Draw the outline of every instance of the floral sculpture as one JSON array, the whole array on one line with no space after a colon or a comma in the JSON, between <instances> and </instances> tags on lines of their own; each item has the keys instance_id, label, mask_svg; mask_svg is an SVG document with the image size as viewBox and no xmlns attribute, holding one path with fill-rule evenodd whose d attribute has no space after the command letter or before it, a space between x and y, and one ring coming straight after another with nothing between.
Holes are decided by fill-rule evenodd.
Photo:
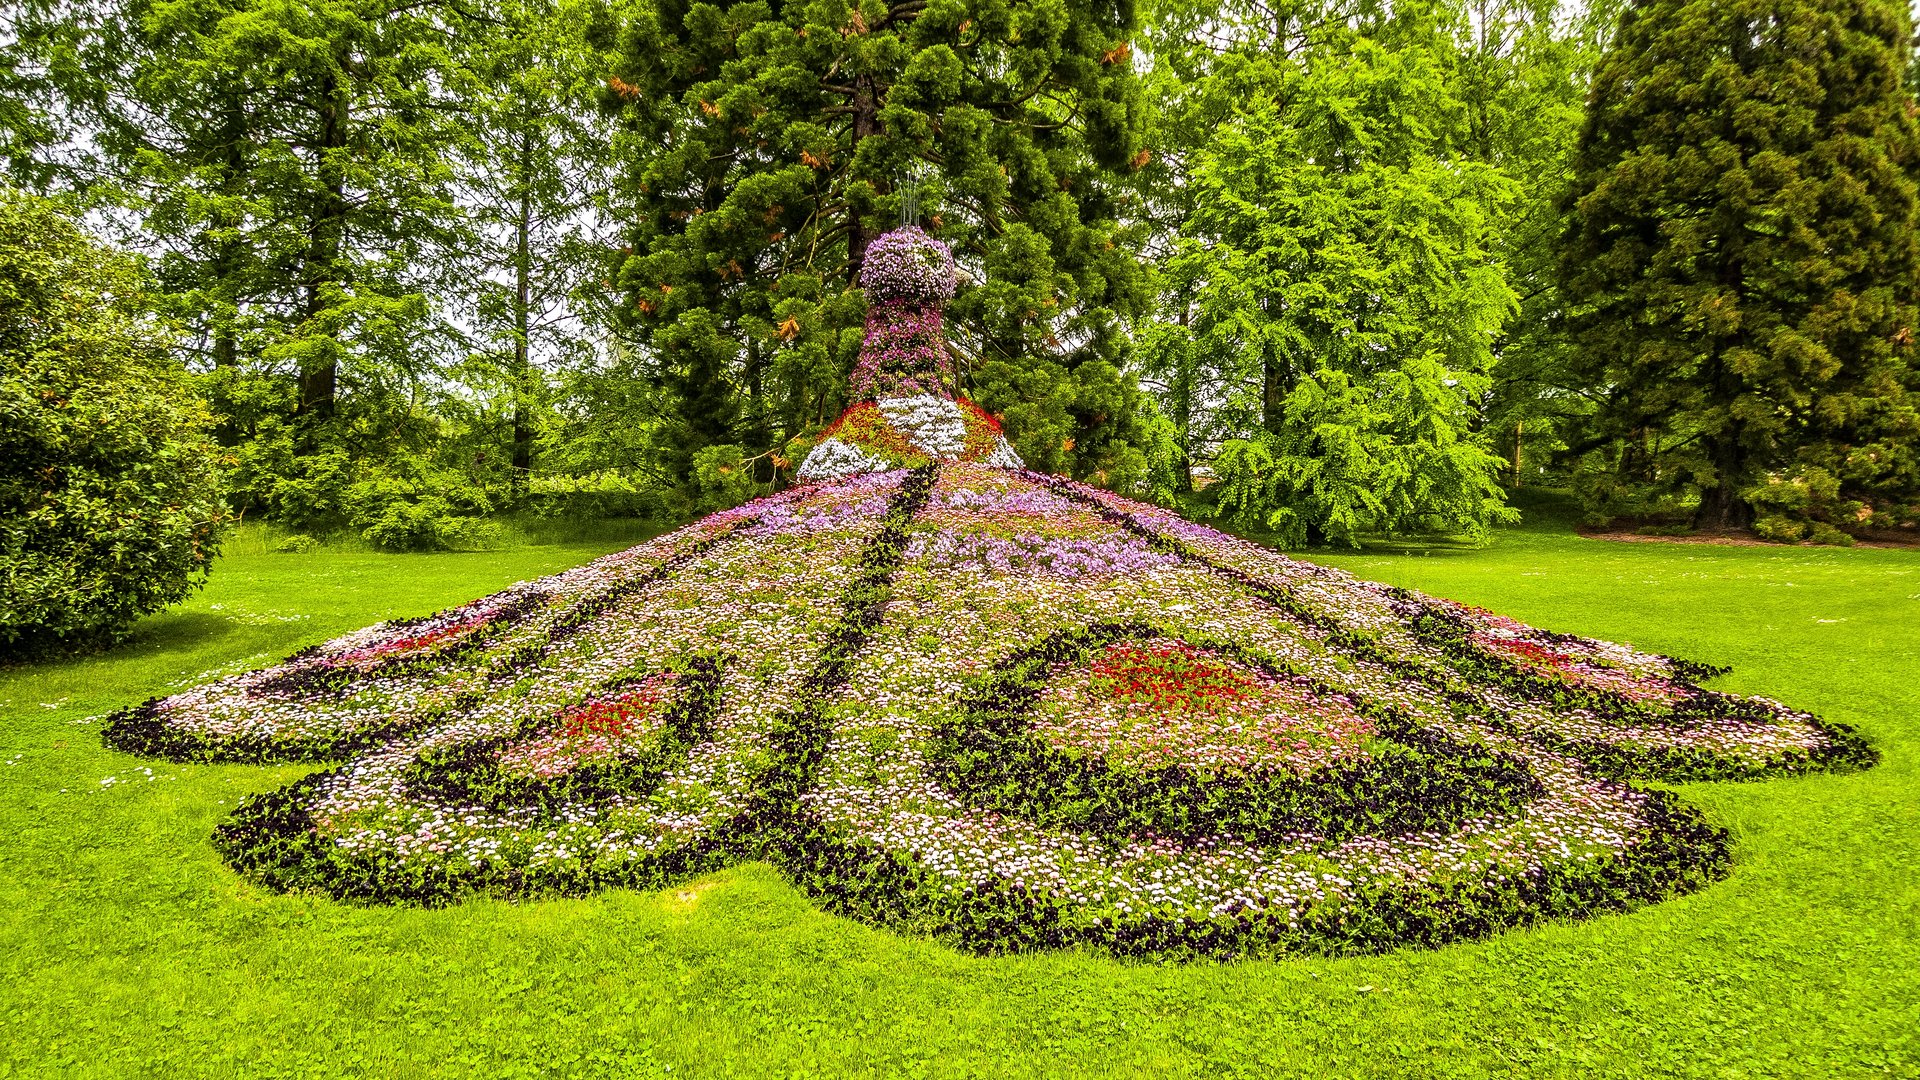
<instances>
[{"instance_id":1,"label":"floral sculpture","mask_svg":"<svg viewBox=\"0 0 1920 1080\"><path fill-rule=\"evenodd\" d=\"M474 893L519 897L662 885L742 859L770 859L829 910L989 952L1072 946L1159 957L1372 951L1474 938L1533 921L1630 908L1697 887L1727 870L1728 836L1673 794L1637 782L1743 778L1872 764L1875 755L1851 731L1778 703L1703 688L1716 668L1523 625L1484 611L1300 562L1097 489L1018 468L1003 443L977 436L947 396L938 352L879 362L867 378L884 393L814 451L821 479L710 517L643 545L427 618L383 624L115 716L106 739L133 753L211 762L321 761L332 766L242 804L214 835L231 866L267 886L367 902L449 903ZM952 287L938 249L914 229L880 245L867 282L885 296L934 305Z\"/></svg>"},{"instance_id":2,"label":"floral sculpture","mask_svg":"<svg viewBox=\"0 0 1920 1080\"><path fill-rule=\"evenodd\" d=\"M1023 464L1002 435L998 422L974 404L949 392L954 380L942 329L941 304L955 294L956 277L952 251L911 224L879 237L868 247L859 280L869 300L865 337L850 384L857 403L828 428L797 472L801 481L823 481L929 463L984 462L1008 469Z\"/></svg>"}]
</instances>

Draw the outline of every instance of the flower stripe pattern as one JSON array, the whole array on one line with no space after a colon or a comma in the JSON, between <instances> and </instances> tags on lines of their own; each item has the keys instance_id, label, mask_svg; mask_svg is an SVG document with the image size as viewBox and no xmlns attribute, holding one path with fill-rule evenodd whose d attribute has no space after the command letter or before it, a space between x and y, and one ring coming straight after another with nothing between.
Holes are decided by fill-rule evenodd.
<instances>
[{"instance_id":1,"label":"flower stripe pattern","mask_svg":"<svg viewBox=\"0 0 1920 1080\"><path fill-rule=\"evenodd\" d=\"M300 758L345 762L241 807L215 838L233 866L274 887L314 889L345 898L440 903L476 889L506 895L658 883L738 852L745 809L767 782L768 745L783 714L809 700L807 673L839 623L841 599L856 582L859 554L871 543L905 474L892 473L832 487L795 490L744 512L730 512L644 546L669 573L642 573L620 584L609 604L603 575L548 582L550 591L586 593L558 616L457 659L458 669L418 677L427 689L388 694L387 705L407 707L437 694L436 705L381 725L385 736L365 743L342 738L376 726L322 698L311 702L249 695L248 684L277 670L220 682L131 710L108 723L109 744L203 760L262 760L255 731L298 731ZM577 718L581 735L637 735L599 755L577 739L571 763L554 762L553 738ZM608 705L635 730L606 724ZM168 731L166 741L147 737L155 725ZM542 760L563 768L515 768ZM592 606L583 623L568 618Z\"/></svg>"}]
</instances>

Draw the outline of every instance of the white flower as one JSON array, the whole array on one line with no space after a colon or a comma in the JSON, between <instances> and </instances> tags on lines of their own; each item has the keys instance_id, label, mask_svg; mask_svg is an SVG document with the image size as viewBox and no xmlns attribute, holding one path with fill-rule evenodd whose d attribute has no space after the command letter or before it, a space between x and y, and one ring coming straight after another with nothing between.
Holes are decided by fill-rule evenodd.
<instances>
[{"instance_id":1,"label":"white flower","mask_svg":"<svg viewBox=\"0 0 1920 1080\"><path fill-rule=\"evenodd\" d=\"M994 467L1010 469L1024 469L1024 462L1014 450L1004 436L996 436L996 445L990 454L983 460L983 464Z\"/></svg>"},{"instance_id":2,"label":"white flower","mask_svg":"<svg viewBox=\"0 0 1920 1080\"><path fill-rule=\"evenodd\" d=\"M917 395L912 397L882 398L875 403L890 425L904 434L920 449L930 456L942 461L956 461L964 454L966 446L966 424L958 404L950 398L933 395Z\"/></svg>"},{"instance_id":3,"label":"white flower","mask_svg":"<svg viewBox=\"0 0 1920 1080\"><path fill-rule=\"evenodd\" d=\"M887 471L894 466L838 438L829 438L814 446L796 474L799 481L833 481L861 474Z\"/></svg>"}]
</instances>

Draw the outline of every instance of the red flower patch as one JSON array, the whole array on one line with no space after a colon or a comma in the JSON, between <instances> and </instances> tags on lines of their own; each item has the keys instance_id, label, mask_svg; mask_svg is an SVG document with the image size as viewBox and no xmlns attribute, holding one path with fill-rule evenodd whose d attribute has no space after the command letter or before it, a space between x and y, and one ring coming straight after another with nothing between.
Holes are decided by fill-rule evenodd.
<instances>
[{"instance_id":1,"label":"red flower patch","mask_svg":"<svg viewBox=\"0 0 1920 1080\"><path fill-rule=\"evenodd\" d=\"M1056 681L1045 694L1034 732L1061 749L1098 755L1111 766L1146 769L1180 766L1217 774L1251 774L1281 770L1303 773L1368 756L1377 728L1344 697L1320 695L1303 682L1273 676L1235 658L1182 641L1157 639L1116 641L1095 654L1087 666Z\"/></svg>"},{"instance_id":2,"label":"red flower patch","mask_svg":"<svg viewBox=\"0 0 1920 1080\"><path fill-rule=\"evenodd\" d=\"M1554 669L1563 668L1575 662L1575 658L1568 654L1551 649L1531 641L1487 635L1476 635L1474 640L1483 647L1529 665Z\"/></svg>"},{"instance_id":3,"label":"red flower patch","mask_svg":"<svg viewBox=\"0 0 1920 1080\"><path fill-rule=\"evenodd\" d=\"M561 711L553 728L542 735L501 749L497 760L506 770L546 778L562 775L590 762L619 759L639 750L659 725L653 722L670 685L664 677L657 677L634 688L609 697L589 699Z\"/></svg>"},{"instance_id":4,"label":"red flower patch","mask_svg":"<svg viewBox=\"0 0 1920 1080\"><path fill-rule=\"evenodd\" d=\"M960 409L966 429L965 449L961 457L961 461L976 462L984 460L992 454L999 445L1002 437L1002 427L998 420L976 404L964 397L960 397L955 400Z\"/></svg>"},{"instance_id":5,"label":"red flower patch","mask_svg":"<svg viewBox=\"0 0 1920 1080\"><path fill-rule=\"evenodd\" d=\"M1181 709L1218 713L1253 696L1261 686L1256 676L1237 665L1231 666L1184 642L1148 644L1119 643L1106 649L1091 666L1096 686L1122 701L1148 703L1162 710Z\"/></svg>"}]
</instances>

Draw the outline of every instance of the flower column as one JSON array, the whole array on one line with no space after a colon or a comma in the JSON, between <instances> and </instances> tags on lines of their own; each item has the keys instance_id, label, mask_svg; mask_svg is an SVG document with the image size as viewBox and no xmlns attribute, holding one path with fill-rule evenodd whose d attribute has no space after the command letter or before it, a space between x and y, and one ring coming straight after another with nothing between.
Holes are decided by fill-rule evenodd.
<instances>
[{"instance_id":1,"label":"flower column","mask_svg":"<svg viewBox=\"0 0 1920 1080\"><path fill-rule=\"evenodd\" d=\"M976 461L1014 469L1021 464L990 415L951 393L954 378L942 326L941 305L955 294L956 278L951 249L910 224L879 237L868 250L859 279L870 302L859 360L850 379L855 405L829 428L797 474L802 481L830 480L903 466L916 467L932 462Z\"/></svg>"}]
</instances>

